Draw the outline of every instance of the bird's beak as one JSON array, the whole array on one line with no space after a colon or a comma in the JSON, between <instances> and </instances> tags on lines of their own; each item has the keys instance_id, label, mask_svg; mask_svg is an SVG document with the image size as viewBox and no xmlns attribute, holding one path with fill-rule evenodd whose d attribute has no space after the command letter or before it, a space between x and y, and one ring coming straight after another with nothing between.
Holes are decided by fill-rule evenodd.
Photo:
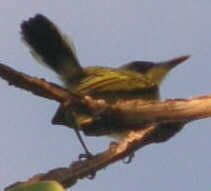
<instances>
[{"instance_id":1,"label":"bird's beak","mask_svg":"<svg viewBox=\"0 0 211 191\"><path fill-rule=\"evenodd\" d=\"M152 80L156 83L159 84L160 84L169 72L175 67L181 63L182 63L190 57L189 55L185 55L185 56L176 57L176 58L166 61L155 64L154 67L153 67L149 70L148 71L146 75Z\"/></svg>"},{"instance_id":2,"label":"bird's beak","mask_svg":"<svg viewBox=\"0 0 211 191\"><path fill-rule=\"evenodd\" d=\"M182 63L191 57L189 56L191 55L185 55L183 56L177 57L167 61L158 63L157 66L165 67L169 70L170 70L178 65Z\"/></svg>"}]
</instances>

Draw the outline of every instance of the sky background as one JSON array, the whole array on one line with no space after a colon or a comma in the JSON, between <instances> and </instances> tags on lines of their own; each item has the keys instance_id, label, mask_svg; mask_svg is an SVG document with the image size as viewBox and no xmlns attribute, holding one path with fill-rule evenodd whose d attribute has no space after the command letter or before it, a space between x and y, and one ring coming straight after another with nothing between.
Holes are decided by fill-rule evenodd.
<instances>
[{"instance_id":1,"label":"sky background","mask_svg":"<svg viewBox=\"0 0 211 191\"><path fill-rule=\"evenodd\" d=\"M211 25L210 21L211 15L211 1L205 0L198 1L190 0L156 0L129 0L108 0L104 1L92 0L88 1L82 0L63 1L59 0L50 1L36 0L8 0L1 2L0 10L1 14L0 21L0 61L20 71L61 84L57 76L45 67L40 65L33 59L28 50L20 40L19 27L21 22L38 13L44 14L57 24L63 32L72 37L76 45L78 57L83 66L103 65L116 67L133 60L161 61L185 54L192 54L191 59L173 71L161 88L162 98L188 98L192 96L203 95L211 93L210 85L211 77ZM73 131L61 126L51 126L50 121L59 104L52 101L35 96L22 90L11 87L4 81L0 80L1 103L0 112L1 119L0 150L0 190L13 182L26 179L37 173L46 172L50 169L57 167L68 166L83 151ZM207 119L190 123L182 132L166 143L148 146L136 152L136 156L131 164L125 165L120 161L98 172L96 178L91 181L86 179L78 182L71 190L78 191L90 191L97 190L104 191L108 190L112 191L119 190L123 191L134 190L142 190L146 191L157 190L167 191L188 190L196 191L201 190L209 190L211 185L210 179L211 175L211 119ZM87 137L86 141L91 150L95 153L105 149L111 140L103 137L97 138Z\"/></svg>"}]
</instances>

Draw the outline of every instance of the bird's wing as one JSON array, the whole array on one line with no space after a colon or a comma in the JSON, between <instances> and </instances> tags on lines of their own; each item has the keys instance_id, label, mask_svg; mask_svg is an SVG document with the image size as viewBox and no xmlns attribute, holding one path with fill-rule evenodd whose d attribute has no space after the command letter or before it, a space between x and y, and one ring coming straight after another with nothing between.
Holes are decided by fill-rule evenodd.
<instances>
[{"instance_id":1,"label":"bird's wing","mask_svg":"<svg viewBox=\"0 0 211 191\"><path fill-rule=\"evenodd\" d=\"M124 70L114 69L94 67L91 67L86 69L87 74L88 73L87 77L82 80L80 85L76 87L75 91L79 93L93 95L91 94L100 93L119 92L132 92L143 91L147 91L148 89L157 88L156 84L152 82L143 75L142 74L131 71Z\"/></svg>"}]
</instances>

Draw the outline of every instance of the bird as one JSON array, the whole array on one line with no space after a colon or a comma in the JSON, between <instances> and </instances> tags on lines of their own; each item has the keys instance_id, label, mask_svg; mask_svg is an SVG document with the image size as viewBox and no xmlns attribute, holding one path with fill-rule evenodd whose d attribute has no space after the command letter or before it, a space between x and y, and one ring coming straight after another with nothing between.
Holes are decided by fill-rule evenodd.
<instances>
[{"instance_id":1,"label":"bird","mask_svg":"<svg viewBox=\"0 0 211 191\"><path fill-rule=\"evenodd\" d=\"M153 100L160 100L160 86L167 75L171 70L185 61L191 56L185 55L161 62L141 61L133 61L116 68L100 66L94 66L84 67L80 64L73 41L67 38L52 21L42 14L37 14L22 22L20 28L21 38L30 49L32 55L51 69L59 76L63 83L65 88L71 93L82 96L88 95L96 99L104 99L108 104L113 104L120 100L130 100L134 99ZM73 124L71 128L75 129L84 131L85 135L92 136L101 136L103 135L121 138L131 130L129 129L125 130L123 129L115 128L115 121L114 125L104 120L102 121L98 121L93 125L85 129L80 129L80 124L89 116L82 109L78 108L74 113L78 126ZM155 142L161 142L167 140L182 129L184 124L178 123L170 124L157 124L157 131L154 135ZM57 114L61 116L60 109L58 109ZM166 128L171 124L173 128Z\"/></svg>"}]
</instances>

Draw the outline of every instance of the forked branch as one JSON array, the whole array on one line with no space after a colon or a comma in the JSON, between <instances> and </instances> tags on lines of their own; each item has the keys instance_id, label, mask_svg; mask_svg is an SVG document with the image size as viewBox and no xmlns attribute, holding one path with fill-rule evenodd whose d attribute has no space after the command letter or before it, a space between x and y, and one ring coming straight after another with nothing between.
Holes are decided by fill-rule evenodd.
<instances>
[{"instance_id":1,"label":"forked branch","mask_svg":"<svg viewBox=\"0 0 211 191\"><path fill-rule=\"evenodd\" d=\"M117 125L123 128L133 130L126 138L116 145L109 147L106 151L94 155L92 159L73 162L68 168L58 168L42 174L36 175L32 178L24 183L29 183L44 180L56 180L62 184L66 188L74 184L79 179L83 178L92 173L104 168L114 162L125 157L129 154L146 145L155 142L153 135L156 130L155 124L166 123L186 123L195 120L210 117L211 115L211 96L204 96L187 99L183 99L169 100L161 102L157 101L151 101L135 100L118 102L112 106L101 100L94 100L89 97L80 97L72 95L66 90L53 83L50 83L42 79L35 78L20 72L18 72L11 68L0 63L0 76L12 85L31 92L36 95L57 101L62 104L68 101L70 102L70 106L76 107L77 105L86 107L93 115L89 120L80 125L85 128L95 122L96 116L103 118L108 112L114 120L118 121Z\"/></svg>"}]
</instances>

